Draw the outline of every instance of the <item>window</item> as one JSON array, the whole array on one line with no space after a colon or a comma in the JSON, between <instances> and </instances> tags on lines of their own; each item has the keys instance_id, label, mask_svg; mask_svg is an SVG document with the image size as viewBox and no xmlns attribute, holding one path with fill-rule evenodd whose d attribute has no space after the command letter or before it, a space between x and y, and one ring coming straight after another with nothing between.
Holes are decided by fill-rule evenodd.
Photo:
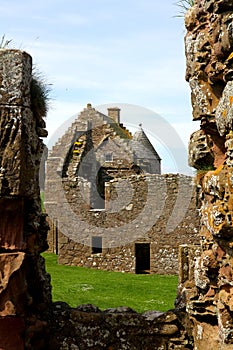
<instances>
[{"instance_id":1,"label":"window","mask_svg":"<svg viewBox=\"0 0 233 350\"><path fill-rule=\"evenodd\" d=\"M102 175L101 168L100 169L96 177L96 182L93 181L91 184L90 189L90 205L91 209L97 210L101 210L105 209L105 183Z\"/></svg>"},{"instance_id":2,"label":"window","mask_svg":"<svg viewBox=\"0 0 233 350\"><path fill-rule=\"evenodd\" d=\"M93 236L92 239L92 254L95 254L102 253L102 237L98 236Z\"/></svg>"},{"instance_id":3,"label":"window","mask_svg":"<svg viewBox=\"0 0 233 350\"><path fill-rule=\"evenodd\" d=\"M108 162L112 162L113 160L113 154L112 153L109 153L105 154L105 161Z\"/></svg>"}]
</instances>

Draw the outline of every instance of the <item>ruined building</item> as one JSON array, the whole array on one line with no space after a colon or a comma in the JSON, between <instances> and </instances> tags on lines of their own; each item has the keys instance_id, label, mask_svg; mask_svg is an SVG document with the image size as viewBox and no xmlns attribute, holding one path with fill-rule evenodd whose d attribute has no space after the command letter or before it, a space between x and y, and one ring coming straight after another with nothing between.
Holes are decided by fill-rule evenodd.
<instances>
[{"instance_id":1,"label":"ruined building","mask_svg":"<svg viewBox=\"0 0 233 350\"><path fill-rule=\"evenodd\" d=\"M0 107L0 198L1 210L0 233L1 242L0 267L1 276L0 303L0 348L6 350L75 350L121 350L233 350L233 344L233 250L232 202L233 196L233 135L232 104L233 98L232 77L232 22L233 12L231 0L195 0L194 5L187 13L185 18L187 33L185 38L187 63L187 72L186 77L191 86L193 114L194 119L200 121L200 129L191 136L189 151L189 163L198 170L197 179L198 206L201 218L201 228L199 232L200 244L196 246L186 244L180 247L179 262L179 287L174 309L166 312L150 311L140 314L126 307L112 308L102 311L92 305L81 305L71 309L65 302L52 303L49 277L44 268L44 261L40 254L47 246L46 241L47 227L44 215L41 211L38 174L40 159L43 148L41 138L45 133L43 119L31 111L31 57L24 52L16 50L0 50L0 78L1 82ZM52 159L57 180L62 178L63 165L69 150L76 140L67 139L59 154ZM69 218L70 227L76 224L74 212L67 203L61 180L60 201ZM50 210L54 217L57 212L57 202L50 200ZM62 229L67 230L65 223L61 221ZM72 240L71 232L67 231L67 237ZM147 176L147 174L137 174L132 176ZM55 186L54 178L50 186ZM161 175L151 173L152 177ZM78 224L84 225L79 219Z\"/></svg>"},{"instance_id":2,"label":"ruined building","mask_svg":"<svg viewBox=\"0 0 233 350\"><path fill-rule=\"evenodd\" d=\"M196 210L195 193L191 177L178 174L171 174L161 175L161 159L147 137L141 126L133 135L124 127L120 120L120 108L108 108L108 116L101 113L88 104L71 126L58 141L50 152L47 161L47 169L45 199L45 207L50 219L51 229L48 236L50 250L58 254L58 259L61 264L75 265L110 270L137 273L168 273L176 274L178 269L178 246L183 243L198 243L197 234L199 226L198 214Z\"/></svg>"},{"instance_id":3,"label":"ruined building","mask_svg":"<svg viewBox=\"0 0 233 350\"><path fill-rule=\"evenodd\" d=\"M180 322L173 312L167 314L157 313L141 315L126 307L102 312L93 306L80 306L73 309L63 302L52 303L50 278L44 267L44 260L40 254L48 248L46 239L48 227L45 216L42 212L40 200L39 175L40 159L44 148L41 137L45 136L45 124L40 114L32 113L31 88L31 77L32 59L27 53L17 50L0 50L0 79L1 83L0 110L0 201L1 208L0 233L1 245L0 268L0 348L6 350L25 350L110 349L116 350L121 348L130 349L138 348L151 349L151 343L156 347L170 339L170 334L178 332ZM129 332L127 328L132 328L133 324L133 329Z\"/></svg>"}]
</instances>

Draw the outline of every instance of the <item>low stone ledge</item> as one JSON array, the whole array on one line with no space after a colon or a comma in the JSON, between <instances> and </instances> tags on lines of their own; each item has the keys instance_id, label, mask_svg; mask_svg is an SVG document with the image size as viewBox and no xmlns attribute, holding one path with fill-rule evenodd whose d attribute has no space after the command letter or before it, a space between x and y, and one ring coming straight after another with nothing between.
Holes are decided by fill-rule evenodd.
<instances>
[{"instance_id":1,"label":"low stone ledge","mask_svg":"<svg viewBox=\"0 0 233 350\"><path fill-rule=\"evenodd\" d=\"M133 350L145 350L160 349L164 350L169 348L176 349L188 349L190 341L185 330L177 316L174 309L166 312L152 311L148 311L144 313L138 313L128 307L122 307L107 309L102 311L96 306L89 304L81 305L76 308L71 308L65 303L54 303L52 312L53 318L51 321L51 334L50 338L49 349L77 349L82 350L90 349L94 350L103 349L120 350L118 349Z\"/></svg>"}]
</instances>

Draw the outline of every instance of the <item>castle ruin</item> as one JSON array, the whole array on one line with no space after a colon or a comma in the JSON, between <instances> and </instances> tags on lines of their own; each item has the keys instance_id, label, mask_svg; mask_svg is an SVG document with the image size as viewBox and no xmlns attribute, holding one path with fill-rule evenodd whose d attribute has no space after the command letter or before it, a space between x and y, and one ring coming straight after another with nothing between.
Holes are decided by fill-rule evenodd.
<instances>
[{"instance_id":1,"label":"castle ruin","mask_svg":"<svg viewBox=\"0 0 233 350\"><path fill-rule=\"evenodd\" d=\"M49 249L58 255L59 264L73 265L124 272L141 273L178 274L178 252L180 244L197 244L199 240L197 234L199 227L199 219L196 207L196 193L192 177L179 174L167 174L161 175L161 159L147 137L142 127L132 135L123 125L120 121L120 108L108 108L108 115L104 115L88 104L64 134L53 147L48 156L45 197L45 208L49 216L51 229L48 235Z\"/></svg>"},{"instance_id":2,"label":"castle ruin","mask_svg":"<svg viewBox=\"0 0 233 350\"><path fill-rule=\"evenodd\" d=\"M31 109L30 93L31 71L31 57L24 52L16 50L0 50L0 74L1 82L0 111L0 192L1 216L0 229L1 245L0 338L0 347L5 350L40 349L115 350L188 350L233 350L232 261L232 212L233 180L232 167L233 156L232 107L233 96L232 85L232 0L195 0L194 5L187 13L185 18L187 31L185 40L186 44L187 72L186 77L190 84L192 93L193 118L200 121L200 130L192 135L190 143L190 164L198 169L197 183L198 201L201 217L200 242L199 248L184 245L180 247L179 263L180 267L178 291L175 308L164 313L153 311L139 314L126 307L101 311L93 305L83 305L73 308L62 302L52 303L50 282L44 268L44 262L40 253L47 249L46 238L48 228L44 215L41 211L38 174L40 159L43 147L41 138L45 133L43 120L36 118Z\"/></svg>"}]
</instances>

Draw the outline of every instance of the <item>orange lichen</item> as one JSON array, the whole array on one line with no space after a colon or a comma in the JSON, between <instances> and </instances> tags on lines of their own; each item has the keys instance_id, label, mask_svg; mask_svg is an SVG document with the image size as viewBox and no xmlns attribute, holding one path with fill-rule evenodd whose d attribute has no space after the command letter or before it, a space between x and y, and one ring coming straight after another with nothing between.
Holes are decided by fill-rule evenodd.
<instances>
[{"instance_id":1,"label":"orange lichen","mask_svg":"<svg viewBox=\"0 0 233 350\"><path fill-rule=\"evenodd\" d=\"M218 168L213 171L210 171L209 174L211 175L215 175L215 176L219 174L223 169L223 166L225 165L221 164Z\"/></svg>"},{"instance_id":2,"label":"orange lichen","mask_svg":"<svg viewBox=\"0 0 233 350\"><path fill-rule=\"evenodd\" d=\"M233 59L233 52L231 52L227 58L226 61L231 61L229 60Z\"/></svg>"},{"instance_id":3,"label":"orange lichen","mask_svg":"<svg viewBox=\"0 0 233 350\"><path fill-rule=\"evenodd\" d=\"M229 96L230 106L232 106L233 100L233 96Z\"/></svg>"},{"instance_id":4,"label":"orange lichen","mask_svg":"<svg viewBox=\"0 0 233 350\"><path fill-rule=\"evenodd\" d=\"M227 112L227 110L225 108L222 113L223 118L226 118Z\"/></svg>"}]
</instances>

